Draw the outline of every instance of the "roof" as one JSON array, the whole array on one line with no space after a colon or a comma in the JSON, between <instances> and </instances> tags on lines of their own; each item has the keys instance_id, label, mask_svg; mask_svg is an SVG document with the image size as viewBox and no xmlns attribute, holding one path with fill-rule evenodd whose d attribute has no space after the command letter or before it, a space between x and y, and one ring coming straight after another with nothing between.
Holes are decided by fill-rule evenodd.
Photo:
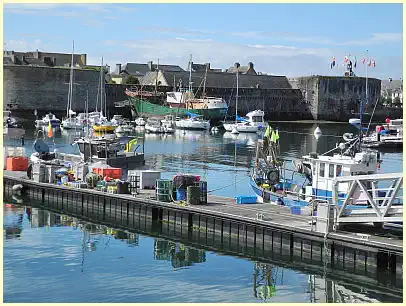
<instances>
[{"instance_id":1,"label":"roof","mask_svg":"<svg viewBox=\"0 0 406 306\"><path fill-rule=\"evenodd\" d=\"M291 89L292 87L285 76L256 75L242 74L239 77L239 88L253 88L257 87L267 89L286 88ZM207 72L206 87L225 88L232 88L236 87L236 75L234 74L222 72ZM189 72L185 71L181 72L162 72L167 84L162 83L162 85L173 86L174 80L177 86L179 84L179 80L182 80L182 87L187 88L189 84ZM193 87L197 87L203 83L205 72L192 72L192 77ZM156 72L148 72L143 78L141 82L144 85L155 85Z\"/></svg>"},{"instance_id":2,"label":"roof","mask_svg":"<svg viewBox=\"0 0 406 306\"><path fill-rule=\"evenodd\" d=\"M247 73L249 71L250 67L248 66L239 66L238 69L239 72L242 73ZM231 67L226 70L226 72L231 73L235 73L236 71L236 67L234 66ZM253 69L252 69L252 70L256 71Z\"/></svg>"},{"instance_id":3,"label":"roof","mask_svg":"<svg viewBox=\"0 0 406 306\"><path fill-rule=\"evenodd\" d=\"M391 80L393 81L386 80L382 80L381 83L381 89L384 90L400 90L402 86L402 81L400 80Z\"/></svg>"},{"instance_id":4,"label":"roof","mask_svg":"<svg viewBox=\"0 0 406 306\"><path fill-rule=\"evenodd\" d=\"M126 63L122 69L123 70L124 70L129 74L131 75L142 76L151 71L149 68L148 64L134 63ZM159 70L168 71L184 71L180 66L174 65L159 65ZM157 66L156 64L152 64L152 71L156 70Z\"/></svg>"}]
</instances>

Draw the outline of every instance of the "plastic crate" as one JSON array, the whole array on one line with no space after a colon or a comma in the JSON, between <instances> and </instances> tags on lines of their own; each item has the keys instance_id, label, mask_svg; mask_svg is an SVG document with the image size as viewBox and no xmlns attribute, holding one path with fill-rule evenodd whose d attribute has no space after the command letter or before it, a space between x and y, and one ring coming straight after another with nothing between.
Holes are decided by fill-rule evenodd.
<instances>
[{"instance_id":1,"label":"plastic crate","mask_svg":"<svg viewBox=\"0 0 406 306\"><path fill-rule=\"evenodd\" d=\"M95 173L100 175L103 177L107 177L105 176L115 179L120 179L122 174L122 169L120 168L93 168L93 173Z\"/></svg>"},{"instance_id":2,"label":"plastic crate","mask_svg":"<svg viewBox=\"0 0 406 306\"><path fill-rule=\"evenodd\" d=\"M235 198L236 204L253 204L257 203L257 196L236 196Z\"/></svg>"},{"instance_id":3,"label":"plastic crate","mask_svg":"<svg viewBox=\"0 0 406 306\"><path fill-rule=\"evenodd\" d=\"M297 206L292 206L291 209L291 214L293 214L300 215L301 213L301 207Z\"/></svg>"},{"instance_id":4,"label":"plastic crate","mask_svg":"<svg viewBox=\"0 0 406 306\"><path fill-rule=\"evenodd\" d=\"M6 170L11 171L27 171L28 167L28 158L24 157L7 157L6 162Z\"/></svg>"}]
</instances>

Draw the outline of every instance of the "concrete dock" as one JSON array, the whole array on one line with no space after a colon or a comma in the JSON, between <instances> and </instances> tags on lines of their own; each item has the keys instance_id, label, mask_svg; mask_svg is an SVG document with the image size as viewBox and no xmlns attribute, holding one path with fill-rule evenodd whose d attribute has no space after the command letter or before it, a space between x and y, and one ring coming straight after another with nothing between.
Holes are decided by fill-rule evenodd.
<instances>
[{"instance_id":1,"label":"concrete dock","mask_svg":"<svg viewBox=\"0 0 406 306\"><path fill-rule=\"evenodd\" d=\"M107 193L90 189L78 189L46 183L38 183L28 179L24 172L3 171L3 175L5 199L10 199L13 193L12 186L16 184L23 184L23 197L36 201L46 209L81 217L92 221L132 228L149 229L161 236L174 236L187 237L206 244L211 243L237 250L243 249L254 255L278 254L283 257L294 258L322 265L346 270L351 269L356 273L375 273L379 271L395 274L402 279L403 257L403 236L387 236L368 231L368 227L361 227L354 231L341 230L328 233L317 232L312 224L312 216L292 215L288 208L269 204L235 204L232 198L209 195L207 204L201 205L187 206L172 202L162 202L155 200L155 190L141 190L137 196ZM360 232L363 228L365 233Z\"/></svg>"}]
</instances>

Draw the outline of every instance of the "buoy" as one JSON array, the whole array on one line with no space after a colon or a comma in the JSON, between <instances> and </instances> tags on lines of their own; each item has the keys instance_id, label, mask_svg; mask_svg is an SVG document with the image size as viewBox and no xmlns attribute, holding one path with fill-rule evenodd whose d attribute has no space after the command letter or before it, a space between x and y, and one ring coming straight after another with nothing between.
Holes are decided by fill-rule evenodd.
<instances>
[{"instance_id":1,"label":"buoy","mask_svg":"<svg viewBox=\"0 0 406 306\"><path fill-rule=\"evenodd\" d=\"M15 186L14 184L12 188L13 194L21 195L22 189L23 189L23 185L21 184L16 184Z\"/></svg>"},{"instance_id":2,"label":"buoy","mask_svg":"<svg viewBox=\"0 0 406 306\"><path fill-rule=\"evenodd\" d=\"M320 137L321 137L322 133L321 129L317 126L315 130L314 131L314 135L317 141Z\"/></svg>"}]
</instances>

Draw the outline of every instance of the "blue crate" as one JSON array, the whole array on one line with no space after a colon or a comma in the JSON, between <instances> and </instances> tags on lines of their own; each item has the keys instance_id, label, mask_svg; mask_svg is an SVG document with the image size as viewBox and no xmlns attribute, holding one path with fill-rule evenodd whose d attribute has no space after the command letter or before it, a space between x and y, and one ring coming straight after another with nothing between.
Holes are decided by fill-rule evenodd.
<instances>
[{"instance_id":1,"label":"blue crate","mask_svg":"<svg viewBox=\"0 0 406 306\"><path fill-rule=\"evenodd\" d=\"M243 195L234 197L236 202L236 204L253 204L257 203L257 196L241 196Z\"/></svg>"},{"instance_id":2,"label":"blue crate","mask_svg":"<svg viewBox=\"0 0 406 306\"><path fill-rule=\"evenodd\" d=\"M292 206L291 209L291 214L293 214L300 215L301 213L301 207L299 206Z\"/></svg>"}]
</instances>

